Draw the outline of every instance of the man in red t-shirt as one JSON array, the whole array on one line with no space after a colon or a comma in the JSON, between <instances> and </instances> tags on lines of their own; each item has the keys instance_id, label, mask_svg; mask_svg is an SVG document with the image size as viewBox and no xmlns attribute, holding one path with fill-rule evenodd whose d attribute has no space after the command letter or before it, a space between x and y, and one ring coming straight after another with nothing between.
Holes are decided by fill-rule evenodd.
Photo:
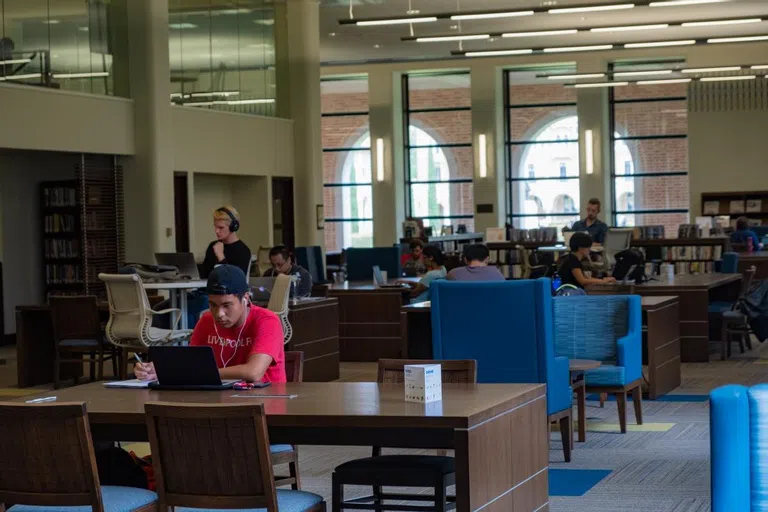
<instances>
[{"instance_id":1,"label":"man in red t-shirt","mask_svg":"<svg viewBox=\"0 0 768 512\"><path fill-rule=\"evenodd\" d=\"M193 330L190 346L212 346L221 379L236 379L252 382L285 383L286 379L282 324L275 313L251 304L248 298L249 286L242 270L232 265L218 265L211 273L208 279L206 291L209 297L209 311L203 314ZM157 380L152 363L136 364L134 371L139 380Z\"/></svg>"}]
</instances>

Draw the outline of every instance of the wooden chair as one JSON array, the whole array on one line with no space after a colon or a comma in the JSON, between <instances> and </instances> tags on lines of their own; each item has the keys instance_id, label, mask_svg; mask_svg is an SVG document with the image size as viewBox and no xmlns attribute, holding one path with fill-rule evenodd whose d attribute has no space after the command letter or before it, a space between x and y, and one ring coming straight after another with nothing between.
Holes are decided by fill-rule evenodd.
<instances>
[{"instance_id":1,"label":"wooden chair","mask_svg":"<svg viewBox=\"0 0 768 512\"><path fill-rule=\"evenodd\" d=\"M455 508L455 496L447 496L447 488L455 483L455 462L453 458L443 455L381 455L381 447L373 447L373 457L348 462L335 468L332 478L332 512L339 512L347 507L359 510L424 511L443 512ZM475 384L477 379L477 363L473 360L434 361L424 360L404 360L385 359L379 360L377 381L381 384L396 384L404 382L404 366L411 364L441 364L443 383L456 383ZM344 501L344 485L357 485L372 486L374 495ZM383 486L422 487L434 489L434 495L414 494L388 494L383 492ZM383 502L392 500L403 501L433 502L433 506L422 506L387 504Z\"/></svg>"},{"instance_id":2,"label":"wooden chair","mask_svg":"<svg viewBox=\"0 0 768 512\"><path fill-rule=\"evenodd\" d=\"M737 335L741 353L745 353L745 342L748 349L752 351L751 337L751 329L748 317L738 309L739 304L746 298L757 270L754 265L747 269L744 273L742 281L742 285L738 299L733 304L730 310L722 313L722 327L721 360L726 360L731 354L731 345L734 340L734 335Z\"/></svg>"},{"instance_id":3,"label":"wooden chair","mask_svg":"<svg viewBox=\"0 0 768 512\"><path fill-rule=\"evenodd\" d=\"M285 445L270 445L273 465L284 464L288 464L289 472L289 476L285 477L281 476L275 476L275 485L278 487L288 485L294 490L300 490L300 475L298 466L299 460L298 447L295 445L283 444ZM299 351L287 351L285 354L285 365L287 382L302 382L303 378L303 352Z\"/></svg>"},{"instance_id":4,"label":"wooden chair","mask_svg":"<svg viewBox=\"0 0 768 512\"><path fill-rule=\"evenodd\" d=\"M90 368L90 380L103 380L104 361L112 360L114 376L118 376L118 361L122 352L105 340L100 321L98 303L96 296L56 296L50 298L51 314L55 347L54 388L58 389L60 385L61 365L65 364L89 362ZM75 376L75 386L78 380Z\"/></svg>"},{"instance_id":5,"label":"wooden chair","mask_svg":"<svg viewBox=\"0 0 768 512\"><path fill-rule=\"evenodd\" d=\"M262 404L221 404L209 406L197 404L146 403L145 408L147 424L160 507L163 511L177 507L208 509L264 509L268 512L286 511L303 512L325 512L326 508L323 498L315 494L293 490L276 490L269 444L266 416Z\"/></svg>"},{"instance_id":6,"label":"wooden chair","mask_svg":"<svg viewBox=\"0 0 768 512\"><path fill-rule=\"evenodd\" d=\"M106 509L137 512L155 512L157 508L157 494L148 490L123 487L100 486L88 420L84 403L61 403L32 405L28 404L0 403L0 483L0 510L5 510L5 504L24 506L24 512L42 512L53 510L61 510L65 507L88 507L95 512L102 512Z\"/></svg>"}]
</instances>

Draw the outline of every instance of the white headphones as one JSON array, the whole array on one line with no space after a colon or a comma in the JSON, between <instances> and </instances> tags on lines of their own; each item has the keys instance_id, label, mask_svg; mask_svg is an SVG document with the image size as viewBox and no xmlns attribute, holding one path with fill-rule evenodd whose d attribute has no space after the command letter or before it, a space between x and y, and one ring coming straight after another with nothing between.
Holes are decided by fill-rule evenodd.
<instances>
[{"instance_id":1,"label":"white headphones","mask_svg":"<svg viewBox=\"0 0 768 512\"><path fill-rule=\"evenodd\" d=\"M250 311L250 305L247 298L243 296L243 304L245 308L245 319L243 325L240 330L237 337L236 342L233 348L233 352L228 360L224 361L224 356L223 354L226 343L219 333L214 318L214 329L221 347L220 358L225 369L235 356L237 350L241 343L241 336L247 324Z\"/></svg>"}]
</instances>

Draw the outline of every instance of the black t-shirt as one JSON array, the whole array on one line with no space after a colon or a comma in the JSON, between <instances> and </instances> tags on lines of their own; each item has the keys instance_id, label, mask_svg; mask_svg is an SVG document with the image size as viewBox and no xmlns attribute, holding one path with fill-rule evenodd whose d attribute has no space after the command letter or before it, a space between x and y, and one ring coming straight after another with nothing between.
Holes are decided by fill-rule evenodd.
<instances>
[{"instance_id":1,"label":"black t-shirt","mask_svg":"<svg viewBox=\"0 0 768 512\"><path fill-rule=\"evenodd\" d=\"M213 249L214 244L218 241L211 242L207 248L202 266L201 277L207 279L215 266L219 264L227 264L239 267L244 273L248 273L248 268L251 258L251 251L244 242L238 240L230 244L224 244L224 261L218 261Z\"/></svg>"},{"instance_id":2,"label":"black t-shirt","mask_svg":"<svg viewBox=\"0 0 768 512\"><path fill-rule=\"evenodd\" d=\"M573 273L573 269L579 269L583 271L582 263L579 257L572 253L570 253L561 258L558 264L558 273L561 279L561 284L564 285L566 284L573 285L579 288L583 288L576 279Z\"/></svg>"}]
</instances>

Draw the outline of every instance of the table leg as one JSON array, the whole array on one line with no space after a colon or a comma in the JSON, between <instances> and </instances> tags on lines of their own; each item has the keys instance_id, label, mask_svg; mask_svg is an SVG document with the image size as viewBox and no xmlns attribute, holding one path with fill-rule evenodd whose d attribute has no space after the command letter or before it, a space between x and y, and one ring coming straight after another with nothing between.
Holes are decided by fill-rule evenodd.
<instances>
[{"instance_id":1,"label":"table leg","mask_svg":"<svg viewBox=\"0 0 768 512\"><path fill-rule=\"evenodd\" d=\"M181 317L181 329L188 329L188 311L187 290L178 290L179 297L180 301Z\"/></svg>"},{"instance_id":2,"label":"table leg","mask_svg":"<svg viewBox=\"0 0 768 512\"><path fill-rule=\"evenodd\" d=\"M577 400L578 422L578 442L585 442L586 438L586 390L583 379L582 381L576 383L577 385L574 390Z\"/></svg>"},{"instance_id":3,"label":"table leg","mask_svg":"<svg viewBox=\"0 0 768 512\"><path fill-rule=\"evenodd\" d=\"M545 510L548 502L548 452L549 426L547 420L545 397L542 395L480 423L468 429L455 429L455 444L457 512L473 512L481 509L485 512L509 512Z\"/></svg>"},{"instance_id":4,"label":"table leg","mask_svg":"<svg viewBox=\"0 0 768 512\"><path fill-rule=\"evenodd\" d=\"M179 309L177 290L172 288L169 292L170 305L172 309ZM183 321L183 318L178 320L178 312L174 311L171 315L171 327L172 329L176 327L179 320Z\"/></svg>"}]
</instances>

